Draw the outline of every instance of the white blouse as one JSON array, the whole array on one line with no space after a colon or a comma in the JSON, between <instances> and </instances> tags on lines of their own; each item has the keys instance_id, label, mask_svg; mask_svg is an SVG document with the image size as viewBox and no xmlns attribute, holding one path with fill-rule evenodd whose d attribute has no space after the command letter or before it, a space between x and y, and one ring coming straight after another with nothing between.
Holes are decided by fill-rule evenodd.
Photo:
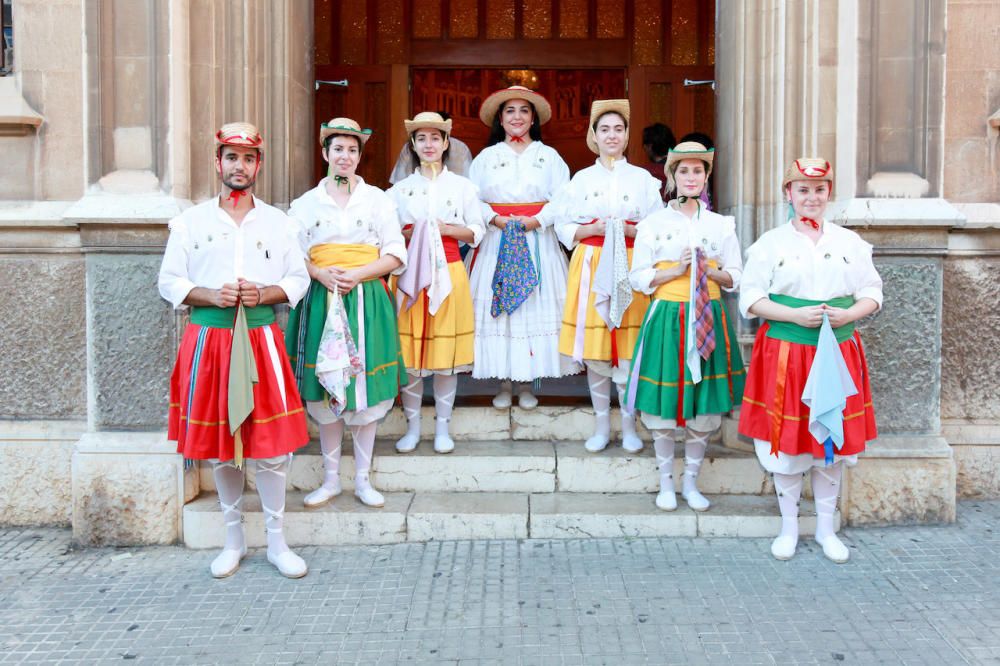
<instances>
[{"instance_id":1,"label":"white blouse","mask_svg":"<svg viewBox=\"0 0 1000 666\"><path fill-rule=\"evenodd\" d=\"M555 150L539 141L534 141L519 155L509 145L503 142L485 148L476 156L470 167L469 178L479 188L480 198L485 202L498 203L530 203L551 201L555 196L569 181L569 168ZM536 217L543 227L551 226L557 218L556 211L547 205ZM482 204L483 218L487 223L495 214L487 203Z\"/></svg>"},{"instance_id":2,"label":"white blouse","mask_svg":"<svg viewBox=\"0 0 1000 666\"><path fill-rule=\"evenodd\" d=\"M425 177L418 171L401 180L386 192L397 207L399 223L401 227L425 220L436 220L452 225L463 226L473 232L474 237L471 246L477 246L485 233L485 225L478 192L474 184L467 178L454 174L445 167L434 181Z\"/></svg>"},{"instance_id":3,"label":"white blouse","mask_svg":"<svg viewBox=\"0 0 1000 666\"><path fill-rule=\"evenodd\" d=\"M293 201L289 209L289 214L299 225L298 237L302 250L307 256L313 246L326 243L347 244L367 244L378 248L380 258L389 255L398 258L403 264L391 273L400 275L405 269L407 256L395 205L390 197L380 189L367 184L359 177L346 207L342 209L328 194L326 188L328 178L322 179L318 185Z\"/></svg>"},{"instance_id":4,"label":"white blouse","mask_svg":"<svg viewBox=\"0 0 1000 666\"><path fill-rule=\"evenodd\" d=\"M253 196L254 207L239 225L222 209L218 196L188 209L169 222L170 233L158 278L158 292L176 308L187 307L182 303L194 287L217 289L242 277L260 287L277 286L283 289L290 305L294 307L308 288L309 278L297 238L297 225L280 210Z\"/></svg>"},{"instance_id":5,"label":"white blouse","mask_svg":"<svg viewBox=\"0 0 1000 666\"><path fill-rule=\"evenodd\" d=\"M872 247L856 233L824 220L822 236L816 244L789 222L765 233L749 248L739 301L739 308L744 317L750 318L749 308L759 300L773 293L804 299L826 301L837 297L852 296L856 299L871 298L881 307L883 299L882 281L873 264Z\"/></svg>"},{"instance_id":6,"label":"white blouse","mask_svg":"<svg viewBox=\"0 0 1000 666\"><path fill-rule=\"evenodd\" d=\"M595 164L576 173L570 182L556 197L557 210L560 216L555 228L557 236L565 247L572 249L580 242L573 238L579 226L589 223L596 218L606 220L614 218L639 222L664 206L659 193L660 183L646 170L632 165L623 159L615 162L613 169L609 169L598 159Z\"/></svg>"},{"instance_id":7,"label":"white blouse","mask_svg":"<svg viewBox=\"0 0 1000 666\"><path fill-rule=\"evenodd\" d=\"M743 270L739 241L736 235L734 218L703 209L692 219L668 204L639 223L636 237L630 279L633 289L650 295L657 289L651 284L657 271L656 264L661 261L674 262L678 261L684 249L694 246L700 246L706 254L707 258L716 260L720 269L730 274L734 284L724 291L734 291L740 286Z\"/></svg>"}]
</instances>

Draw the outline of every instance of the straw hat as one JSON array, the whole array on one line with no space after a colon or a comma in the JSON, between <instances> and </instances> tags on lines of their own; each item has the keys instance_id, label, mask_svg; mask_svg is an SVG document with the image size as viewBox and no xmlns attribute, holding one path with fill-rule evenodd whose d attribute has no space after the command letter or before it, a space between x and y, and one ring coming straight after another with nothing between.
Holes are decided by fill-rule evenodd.
<instances>
[{"instance_id":1,"label":"straw hat","mask_svg":"<svg viewBox=\"0 0 1000 666\"><path fill-rule=\"evenodd\" d=\"M326 123L322 123L319 136L319 142L321 146L325 145L326 138L332 135L353 136L358 138L362 146L365 144L372 134L372 129L361 129L360 125L352 119L340 117L332 119Z\"/></svg>"},{"instance_id":2,"label":"straw hat","mask_svg":"<svg viewBox=\"0 0 1000 666\"><path fill-rule=\"evenodd\" d=\"M630 107L628 99L615 99L613 100L597 100L593 101L591 108L587 137L587 144L591 151L599 155L600 151L596 141L596 135L594 126L602 116L608 113L617 113L625 120L626 128L626 148L628 141L628 127L630 120Z\"/></svg>"},{"instance_id":3,"label":"straw hat","mask_svg":"<svg viewBox=\"0 0 1000 666\"><path fill-rule=\"evenodd\" d=\"M700 143L692 141L687 141L679 144L669 150L664 170L668 181L668 189L673 190L675 186L674 173L679 162L688 159L698 159L706 163L706 181L712 171L714 158L714 148L708 149Z\"/></svg>"},{"instance_id":4,"label":"straw hat","mask_svg":"<svg viewBox=\"0 0 1000 666\"><path fill-rule=\"evenodd\" d=\"M829 162L822 158L807 158L803 157L795 160L789 165L785 172L782 184L782 192L786 189L789 183L802 180L815 181L827 181L833 187L833 169Z\"/></svg>"},{"instance_id":5,"label":"straw hat","mask_svg":"<svg viewBox=\"0 0 1000 666\"><path fill-rule=\"evenodd\" d=\"M215 143L217 147L225 145L255 148L262 152L263 141L262 137L256 126L246 122L234 122L225 124L219 129L215 135Z\"/></svg>"},{"instance_id":6,"label":"straw hat","mask_svg":"<svg viewBox=\"0 0 1000 666\"><path fill-rule=\"evenodd\" d=\"M416 114L412 120L404 120L405 129L408 134L412 134L419 129L437 129L444 133L446 138L450 134L452 127L452 120L444 120L442 116L436 112L427 111Z\"/></svg>"},{"instance_id":7,"label":"straw hat","mask_svg":"<svg viewBox=\"0 0 1000 666\"><path fill-rule=\"evenodd\" d=\"M486 126L491 127L494 119L504 102L515 99L524 99L533 105L538 115L540 124L546 124L551 118L551 107L547 100L540 94L525 87L516 85L495 92L488 96L483 102L480 109L479 117Z\"/></svg>"}]
</instances>

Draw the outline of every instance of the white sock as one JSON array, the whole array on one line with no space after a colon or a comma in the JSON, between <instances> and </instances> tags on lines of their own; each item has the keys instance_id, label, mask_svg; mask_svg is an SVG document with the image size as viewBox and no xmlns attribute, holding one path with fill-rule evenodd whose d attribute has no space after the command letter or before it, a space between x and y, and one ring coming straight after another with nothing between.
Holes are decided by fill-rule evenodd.
<instances>
[{"instance_id":1,"label":"white sock","mask_svg":"<svg viewBox=\"0 0 1000 666\"><path fill-rule=\"evenodd\" d=\"M213 474L226 529L224 550L242 550L245 545L245 539L240 506L243 494L245 479L243 470L237 469L233 461L221 462L213 459Z\"/></svg>"},{"instance_id":2,"label":"white sock","mask_svg":"<svg viewBox=\"0 0 1000 666\"><path fill-rule=\"evenodd\" d=\"M826 467L813 467L811 471L811 479L817 517L815 537L817 541L822 542L826 537L835 535L834 524L834 516L842 477L843 465L840 461Z\"/></svg>"},{"instance_id":3,"label":"white sock","mask_svg":"<svg viewBox=\"0 0 1000 666\"><path fill-rule=\"evenodd\" d=\"M457 391L458 376L454 374L450 375L436 374L433 380L433 386L436 415L435 437L450 439L449 426Z\"/></svg>"},{"instance_id":4,"label":"white sock","mask_svg":"<svg viewBox=\"0 0 1000 666\"><path fill-rule=\"evenodd\" d=\"M339 470L341 457L344 428L344 420L338 420L332 423L319 425L321 450L323 455L324 475L323 487L331 491L340 488Z\"/></svg>"},{"instance_id":5,"label":"white sock","mask_svg":"<svg viewBox=\"0 0 1000 666\"><path fill-rule=\"evenodd\" d=\"M782 519L781 531L779 536L792 538L797 542L799 535L799 527L798 523L799 505L803 481L803 474L786 474L774 473L773 478L780 511Z\"/></svg>"},{"instance_id":6,"label":"white sock","mask_svg":"<svg viewBox=\"0 0 1000 666\"><path fill-rule=\"evenodd\" d=\"M683 479L682 492L685 497L692 493L700 493L697 487L697 478L707 450L708 440L711 433L699 433L687 428L685 446L685 467Z\"/></svg>"},{"instance_id":7,"label":"white sock","mask_svg":"<svg viewBox=\"0 0 1000 666\"><path fill-rule=\"evenodd\" d=\"M369 476L372 463L377 423L373 423L362 426L352 426L351 430L354 443L355 471L355 482L357 488L359 483L370 488Z\"/></svg>"},{"instance_id":8,"label":"white sock","mask_svg":"<svg viewBox=\"0 0 1000 666\"><path fill-rule=\"evenodd\" d=\"M587 442L603 440L605 446L610 439L610 393L611 379L596 372L588 367L587 376L595 417L594 435Z\"/></svg>"},{"instance_id":9,"label":"white sock","mask_svg":"<svg viewBox=\"0 0 1000 666\"><path fill-rule=\"evenodd\" d=\"M637 432L637 428L635 412L627 408L626 403L625 384L616 384L617 389L622 421L622 440L623 446L627 451L634 452L641 450L643 443Z\"/></svg>"},{"instance_id":10,"label":"white sock","mask_svg":"<svg viewBox=\"0 0 1000 666\"><path fill-rule=\"evenodd\" d=\"M407 421L407 431L397 444L398 449L406 451L412 450L420 441L421 410L423 389L423 378L419 376L410 374L410 383L403 387L400 394L404 415Z\"/></svg>"},{"instance_id":11,"label":"white sock","mask_svg":"<svg viewBox=\"0 0 1000 666\"><path fill-rule=\"evenodd\" d=\"M283 532L283 516L285 508L286 478L291 456L283 455L276 457L256 460L257 470L256 484L265 518L265 522L268 553L274 557L289 550Z\"/></svg>"},{"instance_id":12,"label":"white sock","mask_svg":"<svg viewBox=\"0 0 1000 666\"><path fill-rule=\"evenodd\" d=\"M657 466L659 472L660 488L660 493L675 493L675 488L673 476L675 442L673 438L673 432L669 430L655 430L653 434L654 451L656 456Z\"/></svg>"}]
</instances>

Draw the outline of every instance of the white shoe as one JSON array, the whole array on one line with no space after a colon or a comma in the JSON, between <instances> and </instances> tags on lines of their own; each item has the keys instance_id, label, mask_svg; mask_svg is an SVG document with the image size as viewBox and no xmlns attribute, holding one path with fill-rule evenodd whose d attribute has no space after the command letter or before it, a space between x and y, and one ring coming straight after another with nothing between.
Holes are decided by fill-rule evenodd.
<instances>
[{"instance_id":1,"label":"white shoe","mask_svg":"<svg viewBox=\"0 0 1000 666\"><path fill-rule=\"evenodd\" d=\"M795 555L798 539L789 535L780 535L772 541L771 548L771 552L774 557L779 560L784 561L790 560Z\"/></svg>"},{"instance_id":2,"label":"white shoe","mask_svg":"<svg viewBox=\"0 0 1000 666\"><path fill-rule=\"evenodd\" d=\"M376 508L383 508L385 501L384 496L369 485L356 487L354 494L362 503L368 506Z\"/></svg>"},{"instance_id":3,"label":"white shoe","mask_svg":"<svg viewBox=\"0 0 1000 666\"><path fill-rule=\"evenodd\" d=\"M247 554L247 549L245 545L240 550L231 549L224 549L211 563L210 568L212 576L219 579L231 576L239 569L241 561Z\"/></svg>"},{"instance_id":4,"label":"white shoe","mask_svg":"<svg viewBox=\"0 0 1000 666\"><path fill-rule=\"evenodd\" d=\"M342 493L342 487L338 478L334 485L330 486L325 484L306 495L303 501L305 508L316 508L326 504Z\"/></svg>"},{"instance_id":5,"label":"white shoe","mask_svg":"<svg viewBox=\"0 0 1000 666\"><path fill-rule=\"evenodd\" d=\"M623 432L622 446L625 451L629 453L638 453L643 449L644 444L640 437L636 434L624 434Z\"/></svg>"},{"instance_id":6,"label":"white shoe","mask_svg":"<svg viewBox=\"0 0 1000 666\"><path fill-rule=\"evenodd\" d=\"M538 405L538 399L528 388L522 388L518 395L518 406L523 409L530 410L536 408Z\"/></svg>"},{"instance_id":7,"label":"white shoe","mask_svg":"<svg viewBox=\"0 0 1000 666\"><path fill-rule=\"evenodd\" d=\"M608 446L610 440L609 436L602 433L596 433L587 439L584 445L587 452L596 453L602 451Z\"/></svg>"},{"instance_id":8,"label":"white shoe","mask_svg":"<svg viewBox=\"0 0 1000 666\"><path fill-rule=\"evenodd\" d=\"M850 555L850 551L835 534L831 534L822 538L817 537L816 540L822 547L824 555L834 563L841 564L848 562Z\"/></svg>"},{"instance_id":9,"label":"white shoe","mask_svg":"<svg viewBox=\"0 0 1000 666\"><path fill-rule=\"evenodd\" d=\"M701 492L696 489L693 489L687 492L682 492L682 496L692 510L700 512L707 511L710 506L710 502Z\"/></svg>"},{"instance_id":10,"label":"white shoe","mask_svg":"<svg viewBox=\"0 0 1000 666\"><path fill-rule=\"evenodd\" d=\"M308 572L308 568L303 559L290 550L287 550L276 556L269 551L267 554L267 558L270 563L274 565L283 576L294 579L304 577Z\"/></svg>"},{"instance_id":11,"label":"white shoe","mask_svg":"<svg viewBox=\"0 0 1000 666\"><path fill-rule=\"evenodd\" d=\"M678 505L675 491L671 490L661 490L657 495L655 503L658 509L668 511L672 511L676 510Z\"/></svg>"},{"instance_id":12,"label":"white shoe","mask_svg":"<svg viewBox=\"0 0 1000 666\"><path fill-rule=\"evenodd\" d=\"M451 453L455 447L454 441L449 435L445 434L446 435L437 435L434 440L434 450L436 453L443 454Z\"/></svg>"},{"instance_id":13,"label":"white shoe","mask_svg":"<svg viewBox=\"0 0 1000 666\"><path fill-rule=\"evenodd\" d=\"M419 434L408 433L401 438L396 443L395 448L398 453L410 453L416 450L420 442L420 438Z\"/></svg>"},{"instance_id":14,"label":"white shoe","mask_svg":"<svg viewBox=\"0 0 1000 666\"><path fill-rule=\"evenodd\" d=\"M512 394L509 387L504 386L493 399L493 406L498 409L507 409L511 407L512 403Z\"/></svg>"}]
</instances>

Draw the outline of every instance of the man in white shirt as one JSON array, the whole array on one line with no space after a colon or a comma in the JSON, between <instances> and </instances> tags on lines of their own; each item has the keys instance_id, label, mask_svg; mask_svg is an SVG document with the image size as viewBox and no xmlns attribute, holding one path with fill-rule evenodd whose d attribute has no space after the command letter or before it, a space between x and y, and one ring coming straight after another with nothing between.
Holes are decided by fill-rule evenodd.
<instances>
[{"instance_id":1,"label":"man in white shirt","mask_svg":"<svg viewBox=\"0 0 1000 666\"><path fill-rule=\"evenodd\" d=\"M291 452L309 442L304 412L272 306L286 301L294 306L304 295L310 281L296 237L297 227L285 214L251 194L263 159L263 141L256 127L248 123L229 123L216 132L216 168L222 184L221 194L183 212L170 222L170 234L159 276L159 293L176 308L191 307L191 322L184 332L171 381L168 438L178 442L178 450L185 458L211 461L226 528L224 550L210 565L213 576L220 578L234 574L247 551L240 506L244 484L244 460L253 459L257 467L256 483L265 517L268 559L286 577L297 578L307 575L306 563L288 548L283 533L285 482Z\"/></svg>"}]
</instances>

